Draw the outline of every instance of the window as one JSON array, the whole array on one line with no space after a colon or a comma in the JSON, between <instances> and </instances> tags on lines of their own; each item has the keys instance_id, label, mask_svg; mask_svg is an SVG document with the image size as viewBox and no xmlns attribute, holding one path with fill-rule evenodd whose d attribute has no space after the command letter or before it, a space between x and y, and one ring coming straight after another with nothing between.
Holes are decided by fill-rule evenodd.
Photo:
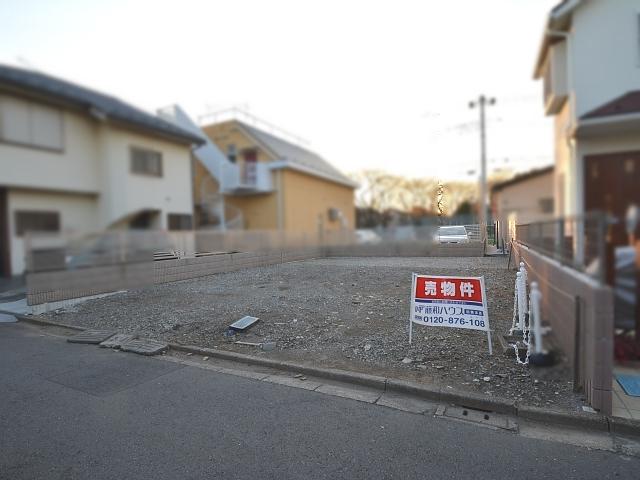
<instances>
[{"instance_id":1,"label":"window","mask_svg":"<svg viewBox=\"0 0 640 480\"><path fill-rule=\"evenodd\" d=\"M131 172L133 173L153 176L162 177L163 172L162 167L162 153L151 150L135 147L131 147Z\"/></svg>"},{"instance_id":2,"label":"window","mask_svg":"<svg viewBox=\"0 0 640 480\"><path fill-rule=\"evenodd\" d=\"M553 198L543 198L539 200L539 204L540 210L541 212L546 214L553 213L554 209L554 202Z\"/></svg>"},{"instance_id":3,"label":"window","mask_svg":"<svg viewBox=\"0 0 640 480\"><path fill-rule=\"evenodd\" d=\"M57 150L63 150L64 145L63 138L63 116L60 110L36 103L17 98L6 96L0 96L0 141L38 148Z\"/></svg>"},{"instance_id":4,"label":"window","mask_svg":"<svg viewBox=\"0 0 640 480\"><path fill-rule=\"evenodd\" d=\"M58 212L32 211L15 211L15 221L16 235L20 237L29 232L60 232L60 216Z\"/></svg>"},{"instance_id":5,"label":"window","mask_svg":"<svg viewBox=\"0 0 640 480\"><path fill-rule=\"evenodd\" d=\"M192 216L188 214L168 214L168 229L176 231L177 230L192 230L193 226Z\"/></svg>"},{"instance_id":6,"label":"window","mask_svg":"<svg viewBox=\"0 0 640 480\"><path fill-rule=\"evenodd\" d=\"M227 147L227 156L230 162L232 163L236 163L237 155L237 150L235 145L230 143Z\"/></svg>"}]
</instances>

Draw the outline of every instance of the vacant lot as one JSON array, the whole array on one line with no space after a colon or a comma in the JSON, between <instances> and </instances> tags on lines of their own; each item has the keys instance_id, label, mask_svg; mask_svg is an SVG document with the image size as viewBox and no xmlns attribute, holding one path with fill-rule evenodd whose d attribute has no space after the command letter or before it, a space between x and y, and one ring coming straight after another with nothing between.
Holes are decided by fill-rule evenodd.
<instances>
[{"instance_id":1,"label":"vacant lot","mask_svg":"<svg viewBox=\"0 0 640 480\"><path fill-rule=\"evenodd\" d=\"M491 326L495 336L505 333L511 326L515 272L506 270L505 258L377 258L329 258L250 269L128 292L84 303L69 310L52 313L58 321L85 326L115 329L180 343L212 347L277 358L391 376L521 400L534 405L555 405L572 408L576 405L568 369L562 365L549 371L537 371L516 364L514 353L505 357L494 340L494 355L489 357L486 336L483 332L444 328L415 326L413 346L408 344L408 322L411 273L481 276L485 277ZM245 315L260 317L260 321L248 333L227 337L228 325ZM251 342L276 341L275 351L263 352L259 348L234 344L237 340Z\"/></svg>"}]
</instances>

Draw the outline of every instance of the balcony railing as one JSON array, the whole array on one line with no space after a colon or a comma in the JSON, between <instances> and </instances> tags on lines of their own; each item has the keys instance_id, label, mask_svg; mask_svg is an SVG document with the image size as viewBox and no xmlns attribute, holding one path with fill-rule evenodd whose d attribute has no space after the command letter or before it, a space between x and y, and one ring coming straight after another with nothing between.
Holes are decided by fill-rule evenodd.
<instances>
[{"instance_id":1,"label":"balcony railing","mask_svg":"<svg viewBox=\"0 0 640 480\"><path fill-rule=\"evenodd\" d=\"M261 162L242 162L240 163L228 163L223 166L222 177L222 189L225 194L247 194L268 192L272 190L271 171L267 163Z\"/></svg>"}]
</instances>

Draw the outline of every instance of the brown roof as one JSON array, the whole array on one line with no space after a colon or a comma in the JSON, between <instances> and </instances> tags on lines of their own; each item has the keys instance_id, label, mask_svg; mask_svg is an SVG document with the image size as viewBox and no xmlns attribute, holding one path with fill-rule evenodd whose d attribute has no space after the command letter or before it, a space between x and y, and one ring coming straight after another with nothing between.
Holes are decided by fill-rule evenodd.
<instances>
[{"instance_id":1,"label":"brown roof","mask_svg":"<svg viewBox=\"0 0 640 480\"><path fill-rule=\"evenodd\" d=\"M496 184L492 186L491 191L494 192L500 191L507 187L523 182L535 177L547 174L553 171L555 166L550 165L549 166L542 168L529 171L515 176L509 180L502 182Z\"/></svg>"},{"instance_id":2,"label":"brown roof","mask_svg":"<svg viewBox=\"0 0 640 480\"><path fill-rule=\"evenodd\" d=\"M581 118L586 119L598 118L612 116L635 113L640 113L640 90L636 90L625 94L583 115Z\"/></svg>"}]
</instances>

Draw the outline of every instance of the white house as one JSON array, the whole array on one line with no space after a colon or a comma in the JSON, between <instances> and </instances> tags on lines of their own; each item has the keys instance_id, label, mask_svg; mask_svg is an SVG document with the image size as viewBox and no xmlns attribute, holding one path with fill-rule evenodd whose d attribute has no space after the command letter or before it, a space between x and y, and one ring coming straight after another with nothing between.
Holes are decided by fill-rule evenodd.
<instances>
[{"instance_id":1,"label":"white house","mask_svg":"<svg viewBox=\"0 0 640 480\"><path fill-rule=\"evenodd\" d=\"M115 98L38 72L0 65L0 275L21 274L25 268L23 235L28 231L65 232L87 232L113 228L140 228L171 229L191 228L193 206L191 186L191 150L193 145L204 143L201 137L178 127L172 123L138 109Z\"/></svg>"},{"instance_id":2,"label":"white house","mask_svg":"<svg viewBox=\"0 0 640 480\"><path fill-rule=\"evenodd\" d=\"M559 216L578 215L597 210L608 212L621 218L631 203L640 204L640 128L640 0L564 0L549 13L535 67L535 78L544 80L544 102L546 114L555 116L555 214ZM622 222L613 228L614 243L621 244L627 240ZM583 256L584 235L577 232L575 253L579 260Z\"/></svg>"}]
</instances>

